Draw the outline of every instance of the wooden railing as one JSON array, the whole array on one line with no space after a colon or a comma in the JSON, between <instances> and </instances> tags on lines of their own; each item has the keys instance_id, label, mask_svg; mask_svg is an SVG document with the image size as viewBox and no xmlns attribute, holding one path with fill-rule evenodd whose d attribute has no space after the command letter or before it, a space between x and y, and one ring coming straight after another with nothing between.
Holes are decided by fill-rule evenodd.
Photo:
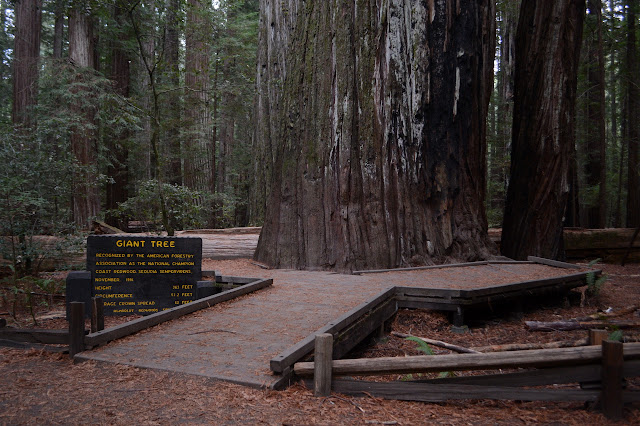
<instances>
[{"instance_id":1,"label":"wooden railing","mask_svg":"<svg viewBox=\"0 0 640 426\"><path fill-rule=\"evenodd\" d=\"M439 402L451 399L498 399L513 400L588 401L600 403L606 416L612 419L621 419L623 403L640 401L640 392L624 390L624 378L640 376L640 343L623 343L604 340L601 345L567 348L469 354L438 355L332 360L330 356L332 338L330 334L321 334L316 339L316 356L313 362L299 362L294 365L294 373L303 378L314 377L314 387L316 395L325 397L332 389L337 392L354 395L369 395L391 399ZM365 376L399 374L412 374L459 371L518 370L524 368L532 370L500 374L489 374L414 381L374 382L359 380L336 380L334 376ZM529 388L553 384L551 388ZM558 384L580 384L573 386L569 385L558 388Z\"/></svg>"}]
</instances>

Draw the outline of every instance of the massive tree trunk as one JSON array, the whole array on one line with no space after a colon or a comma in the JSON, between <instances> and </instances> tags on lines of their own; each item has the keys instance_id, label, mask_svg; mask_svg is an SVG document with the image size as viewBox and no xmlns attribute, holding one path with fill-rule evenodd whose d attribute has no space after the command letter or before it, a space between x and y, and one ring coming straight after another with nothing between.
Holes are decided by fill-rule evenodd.
<instances>
[{"instance_id":1,"label":"massive tree trunk","mask_svg":"<svg viewBox=\"0 0 640 426\"><path fill-rule=\"evenodd\" d=\"M191 188L202 190L211 190L212 177L215 165L215 149L212 145L211 122L209 99L209 58L208 43L210 23L205 19L206 9L203 2L199 0L188 0L187 5L186 49L185 66L185 83L187 90L185 97L185 118L188 129L185 141L184 184Z\"/></svg>"},{"instance_id":2,"label":"massive tree trunk","mask_svg":"<svg viewBox=\"0 0 640 426\"><path fill-rule=\"evenodd\" d=\"M297 21L288 51L286 73L277 114L269 117L270 125L262 128L274 155L273 174L265 221L255 257L275 267L322 268L342 270L424 264L455 259L474 260L489 257L492 244L486 235L486 217L484 211L486 140L486 116L491 89L495 39L494 2L472 0L414 3L399 0L321 1L300 3ZM263 15L262 24L273 28Z\"/></svg>"},{"instance_id":3,"label":"massive tree trunk","mask_svg":"<svg viewBox=\"0 0 640 426\"><path fill-rule=\"evenodd\" d=\"M17 0L15 6L15 24L16 32L14 42L13 77L13 97L12 120L15 125L26 126L34 124L31 109L37 102L38 65L40 54L40 44L42 5L42 0Z\"/></svg>"},{"instance_id":4,"label":"massive tree trunk","mask_svg":"<svg viewBox=\"0 0 640 426\"><path fill-rule=\"evenodd\" d=\"M94 68L94 55L91 18L85 11L79 8L72 8L69 20L69 58L76 68L76 84L72 90L74 91L72 110L78 117L77 123L73 129L71 137L71 148L77 162L77 166L73 179L73 217L76 224L81 227L85 228L89 226L89 220L98 215L100 208L100 202L96 179L96 160L97 154L95 134L93 123L95 112L90 99L91 91L83 82L88 72Z\"/></svg>"},{"instance_id":5,"label":"massive tree trunk","mask_svg":"<svg viewBox=\"0 0 640 426\"><path fill-rule=\"evenodd\" d=\"M257 90L255 106L256 134L254 140L254 173L250 206L250 220L255 223L260 223L264 218L267 201L270 195L271 180L275 163L275 143L284 85L287 75L289 52L298 16L298 10L301 4L301 0L260 0L260 20L258 40L256 86Z\"/></svg>"},{"instance_id":6,"label":"massive tree trunk","mask_svg":"<svg viewBox=\"0 0 640 426\"><path fill-rule=\"evenodd\" d=\"M588 0L588 12L585 25L587 46L587 75L588 85L587 104L586 161L584 171L588 194L586 206L586 226L590 228L604 228L606 224L606 148L604 58L602 40L602 17L600 0Z\"/></svg>"},{"instance_id":7,"label":"massive tree trunk","mask_svg":"<svg viewBox=\"0 0 640 426\"><path fill-rule=\"evenodd\" d=\"M636 37L636 25L638 9L637 1L628 1L627 12L627 60L627 93L628 97L627 114L627 133L628 155L627 161L628 173L627 227L635 227L640 226L640 180L639 157L640 133L640 71L639 67Z\"/></svg>"},{"instance_id":8,"label":"massive tree trunk","mask_svg":"<svg viewBox=\"0 0 640 426\"><path fill-rule=\"evenodd\" d=\"M585 0L559 0L551 3L523 0L520 15L516 44L515 94L511 173L504 219L501 249L504 255L517 259L524 259L530 254L554 259L562 254L562 225L569 189L568 174L570 161L574 148L574 123L577 74L585 6Z\"/></svg>"}]
</instances>

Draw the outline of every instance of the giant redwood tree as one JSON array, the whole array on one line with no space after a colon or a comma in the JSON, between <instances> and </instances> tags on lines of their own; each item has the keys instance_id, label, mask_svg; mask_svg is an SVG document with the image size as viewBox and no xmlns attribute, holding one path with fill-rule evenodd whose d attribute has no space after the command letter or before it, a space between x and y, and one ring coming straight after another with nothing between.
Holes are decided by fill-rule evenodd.
<instances>
[{"instance_id":1,"label":"giant redwood tree","mask_svg":"<svg viewBox=\"0 0 640 426\"><path fill-rule=\"evenodd\" d=\"M295 25L289 46L270 46L269 52L287 51L286 79L270 82L283 92L275 114L268 116L271 124L266 142L272 148L273 168L265 221L255 257L275 267L320 268L343 270L421 264L453 259L472 260L489 257L492 245L487 236L483 200L485 191L486 115L492 82L495 41L494 1L487 0L450 0L435 2L409 2L402 0L298 1ZM269 32L278 27L263 19L261 23ZM271 34L266 43L286 40Z\"/></svg>"},{"instance_id":2,"label":"giant redwood tree","mask_svg":"<svg viewBox=\"0 0 640 426\"><path fill-rule=\"evenodd\" d=\"M569 192L568 174L571 157L574 153L575 130L574 125L577 73L586 0L559 0L552 2L542 2L534 0L522 0L516 40L515 96L510 180L504 217L501 249L504 255L516 259L523 259L530 255L554 258L562 255L562 240L563 220Z\"/></svg>"}]
</instances>

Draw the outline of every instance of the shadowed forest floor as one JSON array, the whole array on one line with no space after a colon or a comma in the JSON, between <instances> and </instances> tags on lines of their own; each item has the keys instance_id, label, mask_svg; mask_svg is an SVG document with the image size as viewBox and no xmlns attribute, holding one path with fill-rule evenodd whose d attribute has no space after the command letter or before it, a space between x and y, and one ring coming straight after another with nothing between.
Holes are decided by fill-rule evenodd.
<instances>
[{"instance_id":1,"label":"shadowed forest floor","mask_svg":"<svg viewBox=\"0 0 640 426\"><path fill-rule=\"evenodd\" d=\"M353 398L335 394L327 398L315 398L312 391L298 384L282 392L259 390L199 377L161 372L120 365L97 364L90 362L75 365L64 355L1 348L0 353L0 424L55 423L165 424L174 422L231 424L418 424L432 422L447 424L506 424L523 423L604 424L606 420L600 413L588 411L581 403L512 402L490 401L461 401L442 404L413 403L366 398ZM544 342L584 337L584 331L540 333L526 330L523 320L552 320L584 316L606 308L621 309L640 301L640 265L599 265L609 277L599 298L588 302L584 307L579 307L579 296L563 300L547 301L540 308L526 310L523 317L489 315L470 323L471 332L463 335L452 333L445 315L434 311L401 310L392 321L392 330L446 341L470 347L492 344ZM419 354L413 343L391 336L360 349L356 356L399 356ZM257 274L267 276L269 271L262 270L246 259L206 261L202 269L217 269L228 275L251 276ZM637 404L626 407L625 418L627 423L634 424L639 416L639 408ZM633 312L626 319L635 318Z\"/></svg>"}]
</instances>

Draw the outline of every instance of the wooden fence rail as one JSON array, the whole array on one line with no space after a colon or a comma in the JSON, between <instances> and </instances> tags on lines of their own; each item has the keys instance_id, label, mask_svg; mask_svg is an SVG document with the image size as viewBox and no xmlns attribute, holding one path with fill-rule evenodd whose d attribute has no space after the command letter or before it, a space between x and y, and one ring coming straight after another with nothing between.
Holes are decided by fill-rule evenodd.
<instances>
[{"instance_id":1,"label":"wooden fence rail","mask_svg":"<svg viewBox=\"0 0 640 426\"><path fill-rule=\"evenodd\" d=\"M332 360L332 371L334 376L341 375L375 375L434 372L469 370L487 370L531 367L535 368L554 367L572 365L581 365L600 362L602 355L602 349L597 346L588 346L584 347L513 351L505 353L497 352L482 354L458 354L433 356L429 355L405 357L392 357ZM297 375L303 377L312 375L314 370L313 362L301 362L295 364L294 371ZM640 359L640 343L630 343L624 345L625 353L625 359Z\"/></svg>"},{"instance_id":2,"label":"wooden fence rail","mask_svg":"<svg viewBox=\"0 0 640 426\"><path fill-rule=\"evenodd\" d=\"M368 395L391 399L438 402L454 399L493 399L539 401L572 401L599 402L606 416L611 419L622 419L623 403L640 401L640 391L628 391L623 388L624 378L640 376L640 343L623 344L604 340L601 346L532 350L491 353L441 355L334 360L319 356L314 362L299 362L294 365L295 374L304 378L312 377L314 370L323 372L322 377L315 377L314 386L317 395L326 395L326 389L352 395ZM478 370L533 368L533 370L499 374L491 374L413 381L385 382L373 382L358 380L330 379L330 385L322 378L340 376L404 374L469 370ZM559 389L555 388L530 389L525 387L563 384L580 382L580 387Z\"/></svg>"}]
</instances>

